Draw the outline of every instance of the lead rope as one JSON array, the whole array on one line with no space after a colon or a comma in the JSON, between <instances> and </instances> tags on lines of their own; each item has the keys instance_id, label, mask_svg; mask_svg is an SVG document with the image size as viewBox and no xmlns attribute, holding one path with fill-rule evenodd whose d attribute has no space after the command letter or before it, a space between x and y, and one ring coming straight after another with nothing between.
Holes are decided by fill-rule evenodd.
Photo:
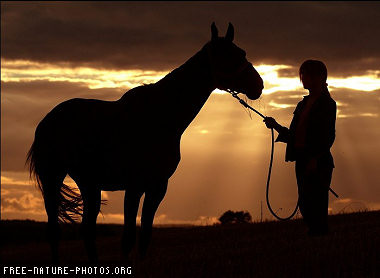
<instances>
[{"instance_id":1,"label":"lead rope","mask_svg":"<svg viewBox=\"0 0 380 278\"><path fill-rule=\"evenodd\" d=\"M271 174L273 162L274 150L274 132L272 127L271 129L271 153L269 166L267 179L266 188L266 200L267 206L272 215L279 220L289 220L297 213L299 206L298 201L299 203L299 198L297 201L296 207L290 216L284 218L277 215L272 209L269 200L269 189ZM241 103L244 107L249 109L253 111L264 119L266 118L264 115L252 107L245 101L239 97L237 92L227 89L226 91L228 92ZM336 198L340 197L330 188L329 189L329 190Z\"/></svg>"},{"instance_id":2,"label":"lead rope","mask_svg":"<svg viewBox=\"0 0 380 278\"><path fill-rule=\"evenodd\" d=\"M269 188L272 169L274 152L274 132L272 127L271 129L271 151L270 160L267 179L266 188L266 200L267 206L272 215L279 220L286 221L284 220L289 220L297 213L298 209L298 200L295 208L291 215L287 217L281 217L276 214L273 210L270 204L269 199ZM252 107L245 101L238 96L238 93L233 91L229 89L227 89L227 93L228 92L241 103L244 107L249 109L253 111L264 119L265 119L265 116L261 113Z\"/></svg>"}]
</instances>

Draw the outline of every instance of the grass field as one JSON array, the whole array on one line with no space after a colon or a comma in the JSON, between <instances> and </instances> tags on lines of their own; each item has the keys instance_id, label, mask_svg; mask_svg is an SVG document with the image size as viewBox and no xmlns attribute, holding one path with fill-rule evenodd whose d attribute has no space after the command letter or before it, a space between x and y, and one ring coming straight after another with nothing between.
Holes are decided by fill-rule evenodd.
<instances>
[{"instance_id":1,"label":"grass field","mask_svg":"<svg viewBox=\"0 0 380 278\"><path fill-rule=\"evenodd\" d=\"M122 225L97 225L97 244L99 252L100 266L130 266L133 273L129 277L380 277L380 211L347 214L329 216L331 232L328 236L311 238L306 235L306 229L301 220L282 222L275 221L242 225L195 227L160 227L154 229L152 243L147 258L143 261L138 260L135 253L128 259L123 259L120 246ZM45 223L30 221L1 221L1 266L42 266L49 265L50 259L49 245L45 242ZM64 225L62 229L62 239L60 247L62 265L73 267L87 265L87 260L80 236L78 225ZM120 275L99 275L99 277L128 277ZM94 275L82 275L79 277L94 277Z\"/></svg>"}]
</instances>

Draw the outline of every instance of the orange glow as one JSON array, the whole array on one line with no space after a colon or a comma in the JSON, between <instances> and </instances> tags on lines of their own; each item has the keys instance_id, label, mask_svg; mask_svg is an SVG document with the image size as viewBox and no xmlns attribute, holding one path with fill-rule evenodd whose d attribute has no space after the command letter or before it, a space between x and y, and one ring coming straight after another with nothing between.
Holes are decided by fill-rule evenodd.
<instances>
[{"instance_id":1,"label":"orange glow","mask_svg":"<svg viewBox=\"0 0 380 278\"><path fill-rule=\"evenodd\" d=\"M52 82L58 81L62 81L85 84L89 89L110 88L132 88L144 84L152 83L157 81L166 75L169 72L165 72L146 70L124 70L120 71L112 70L104 70L93 68L83 67L71 68L64 65L62 66L51 64L44 64L35 62L19 60L13 61L2 60L1 80L5 82L27 82L40 80L44 80Z\"/></svg>"},{"instance_id":2,"label":"orange glow","mask_svg":"<svg viewBox=\"0 0 380 278\"><path fill-rule=\"evenodd\" d=\"M293 91L299 89L300 85L299 78L297 77L292 78L284 77L279 77L278 70L291 68L291 66L283 65L260 65L256 67L256 68L259 73L264 81L264 87L263 94L271 94L278 91Z\"/></svg>"},{"instance_id":3,"label":"orange glow","mask_svg":"<svg viewBox=\"0 0 380 278\"><path fill-rule=\"evenodd\" d=\"M261 201L265 195L265 183L270 147L270 133L254 114L250 120L243 108L223 91L216 89L198 115L183 135L181 143L182 160L176 172L171 179L167 195L155 218L155 224L190 224L205 225L215 223L217 218L227 209L238 210L249 210L252 214L253 218L257 220ZM376 154L376 128L367 128L380 116L376 109L378 95L369 92L380 89L380 81L377 77L378 72L369 72L365 75L343 78L329 77L328 81L330 90L347 88L352 90L333 96L338 105L337 138L333 149L337 167L334 174L333 188L342 196L342 202L331 203L330 211L334 212L347 201L356 202L356 196L367 188L369 183L363 183L368 178L359 169L360 164L367 160L358 156L363 150L367 150L366 156ZM14 61L2 60L1 78L3 82L25 82L42 80L50 82L65 81L67 87L81 85L81 89L91 95L90 89L110 88L128 89L146 83L156 82L169 72L133 69L123 70L108 70L85 67L72 68L64 64L48 64L20 60ZM256 68L266 83L262 98L250 104L266 115L275 117L282 125L289 125L292 115L290 111L306 92L303 88L298 76L290 77L281 77L279 71L292 68L287 65L258 65ZM41 194L28 178L28 172L1 172L2 196L6 196L7 207L2 201L1 213L7 217L21 216L46 221L46 215ZM28 115L37 123L51 108L52 103L41 103L41 111L27 110L29 114L22 115L15 112L15 107L24 107L33 108L28 101L35 96L21 97L4 84L2 99L3 115L12 119L2 125L2 132L18 128L7 137L2 134L2 149L11 144L11 151L17 148L26 149L21 152L24 157L33 139L35 127L31 125L31 121L20 123ZM284 162L285 145L276 144L276 148L271 197L276 206L286 209L293 206L296 193L296 187L292 164ZM123 192L102 192L102 198L109 200L108 206L102 207L103 215L99 216L99 223L123 223ZM360 137L354 138L350 132L354 126L351 121L360 116L360 124L369 124L362 129L374 136L367 136L360 152L353 149ZM357 188L354 195L343 196L347 183L360 184L364 188ZM13 146L14 134L27 139L28 144ZM380 208L380 203L375 200L366 202L369 209ZM65 183L76 188L74 180L66 178ZM36 98L36 104L41 99Z\"/></svg>"},{"instance_id":4,"label":"orange glow","mask_svg":"<svg viewBox=\"0 0 380 278\"><path fill-rule=\"evenodd\" d=\"M58 65L46 63L41 63L22 60L2 60L1 80L5 82L24 82L40 80L53 81L62 81L85 84L89 89L110 88L132 88L144 84L153 83L164 77L170 71L161 71L134 69L124 70L107 70L85 67L78 67L72 68L63 64ZM264 87L263 94L271 94L280 91L294 91L303 89L298 76L290 77L279 77L279 70L292 68L288 65L268 65L262 64L255 67L264 80ZM342 78L329 77L328 82L332 90L335 88L344 88L362 91L372 91L380 89L380 79L376 77L380 71L372 71L365 75ZM214 93L224 94L226 92L216 89Z\"/></svg>"},{"instance_id":5,"label":"orange glow","mask_svg":"<svg viewBox=\"0 0 380 278\"><path fill-rule=\"evenodd\" d=\"M376 71L378 72L371 72L370 74L362 76L355 76L344 78L336 78L332 77L328 79L328 82L330 86L337 88L347 88L360 91L371 91L378 90L380 87L380 79L376 77L380 72L380 71Z\"/></svg>"}]
</instances>

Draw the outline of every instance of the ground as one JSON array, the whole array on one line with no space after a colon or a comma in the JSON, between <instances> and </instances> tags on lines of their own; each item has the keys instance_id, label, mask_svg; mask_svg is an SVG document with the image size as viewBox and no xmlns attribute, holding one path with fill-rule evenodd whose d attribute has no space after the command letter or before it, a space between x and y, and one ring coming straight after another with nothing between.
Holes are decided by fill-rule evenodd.
<instances>
[{"instance_id":1,"label":"ground","mask_svg":"<svg viewBox=\"0 0 380 278\"><path fill-rule=\"evenodd\" d=\"M152 244L146 259L141 262L134 252L129 259L123 259L120 246L122 225L98 225L97 231L98 235L97 242L99 253L100 265L114 270L114 267L130 267L131 275L96 275L102 277L293 277L380 277L380 211L373 211L329 216L331 232L328 236L311 238L306 235L306 230L301 220L282 222L275 221L240 225L196 227L156 227L153 232ZM1 221L2 245L1 257L2 273L5 266L48 266L50 260L49 245L44 241L46 223L30 221ZM61 266L75 267L89 266L80 236L78 225L63 225L61 247ZM74 277L94 277L94 275L78 275Z\"/></svg>"}]
</instances>

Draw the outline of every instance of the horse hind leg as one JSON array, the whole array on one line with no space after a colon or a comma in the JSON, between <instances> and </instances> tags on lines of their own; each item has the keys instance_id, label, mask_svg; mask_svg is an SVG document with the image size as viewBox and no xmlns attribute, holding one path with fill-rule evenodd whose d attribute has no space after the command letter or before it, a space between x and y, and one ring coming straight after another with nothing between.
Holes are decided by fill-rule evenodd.
<instances>
[{"instance_id":1,"label":"horse hind leg","mask_svg":"<svg viewBox=\"0 0 380 278\"><path fill-rule=\"evenodd\" d=\"M81 229L85 247L90 263L98 263L98 256L96 246L96 225L97 217L100 211L101 203L101 190L96 188L91 188L87 186L89 185L78 184L81 191L83 202L83 213Z\"/></svg>"},{"instance_id":2,"label":"horse hind leg","mask_svg":"<svg viewBox=\"0 0 380 278\"><path fill-rule=\"evenodd\" d=\"M139 241L139 254L142 259L146 257L147 251L150 243L152 232L152 226L155 214L159 206L166 193L168 180L164 182L158 183L152 185L150 190L146 191L145 196L142 213L141 224L141 229Z\"/></svg>"},{"instance_id":3,"label":"horse hind leg","mask_svg":"<svg viewBox=\"0 0 380 278\"><path fill-rule=\"evenodd\" d=\"M60 232L59 223L59 217L60 195L60 189L64 179L64 175L56 175L51 174L47 175L39 175L39 181L43 194L46 212L48 217L47 232L47 237L50 244L51 250L52 262L56 265L59 261L59 251L58 253L59 245Z\"/></svg>"},{"instance_id":4,"label":"horse hind leg","mask_svg":"<svg viewBox=\"0 0 380 278\"><path fill-rule=\"evenodd\" d=\"M124 203L124 230L122 240L122 247L123 255L127 258L135 245L136 241L136 218L140 201L142 194L143 193L135 190L126 190L125 194Z\"/></svg>"}]
</instances>

